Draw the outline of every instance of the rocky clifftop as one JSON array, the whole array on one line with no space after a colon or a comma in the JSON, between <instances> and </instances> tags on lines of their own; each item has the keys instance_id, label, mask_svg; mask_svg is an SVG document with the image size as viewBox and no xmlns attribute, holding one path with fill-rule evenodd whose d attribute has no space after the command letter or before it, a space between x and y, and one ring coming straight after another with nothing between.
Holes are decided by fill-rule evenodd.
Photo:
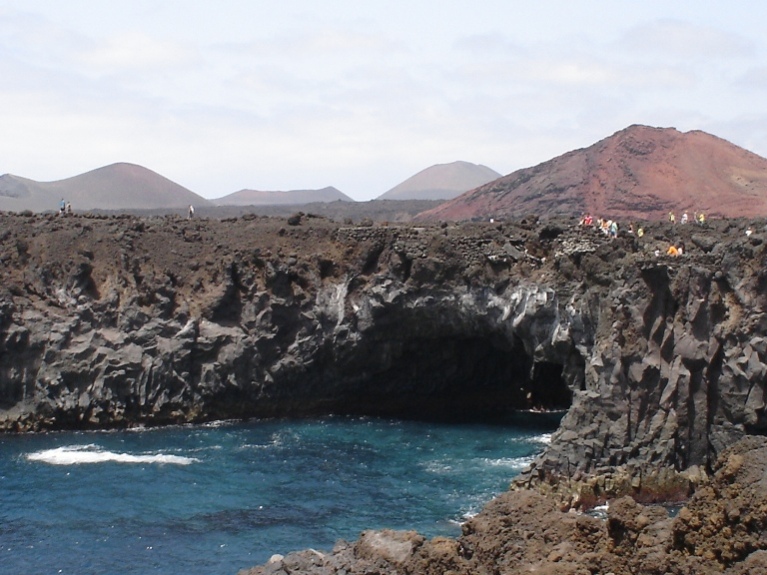
<instances>
[{"instance_id":1,"label":"rocky clifftop","mask_svg":"<svg viewBox=\"0 0 767 575\"><path fill-rule=\"evenodd\" d=\"M720 452L743 437L765 431L765 376L767 372L765 236L758 222L714 221L705 226L657 223L645 224L643 237L622 233L616 240L571 221L342 227L322 218L298 215L287 220L251 216L228 220L188 220L173 218L22 216L0 213L0 257L4 270L0 301L0 428L9 430L124 427L239 417L347 413L449 418L501 417L518 409L568 409L550 447L516 483L552 493L562 507L583 507L628 493L641 502L684 498L709 475ZM685 244L683 257L664 255L670 242Z\"/></svg>"}]
</instances>

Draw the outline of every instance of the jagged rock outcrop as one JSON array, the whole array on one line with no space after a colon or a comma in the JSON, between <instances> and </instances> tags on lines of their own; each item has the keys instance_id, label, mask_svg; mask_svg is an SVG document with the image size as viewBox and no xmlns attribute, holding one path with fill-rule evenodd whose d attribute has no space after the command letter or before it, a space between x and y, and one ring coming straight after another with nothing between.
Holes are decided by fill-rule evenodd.
<instances>
[{"instance_id":1,"label":"jagged rock outcrop","mask_svg":"<svg viewBox=\"0 0 767 575\"><path fill-rule=\"evenodd\" d=\"M600 302L593 346L583 354L587 358L583 388L577 394L549 450L521 482L553 472L556 491L572 493L571 503L588 505L617 492L628 492L647 499L685 498L691 484L699 481L721 451L745 434L764 433L766 348L764 247L762 235L745 235L746 224L720 223L718 229L707 231L713 242L699 241L700 228L679 226L673 230L676 235L688 233L688 244L696 245L682 260L663 256L607 269L613 274L608 291ZM565 461L571 469L567 487L557 481ZM580 475L600 468L598 481L579 482ZM658 242L660 235L653 231L654 238L640 242ZM682 471L684 477L671 477Z\"/></svg>"},{"instance_id":2,"label":"jagged rock outcrop","mask_svg":"<svg viewBox=\"0 0 767 575\"><path fill-rule=\"evenodd\" d=\"M501 416L518 409L557 408L568 410L550 446L514 484L553 493L560 507L584 507L629 493L640 502L684 499L711 474L718 456L742 437L765 432L765 375L767 371L765 237L760 222L716 221L704 226L643 223L643 237L624 233L614 240L572 221L348 227L301 214L286 220L251 217L221 221L120 217L63 217L1 214L0 257L5 273L0 293L0 428L7 430L112 427L259 416L347 413L453 418ZM686 245L682 258L663 255L670 242Z\"/></svg>"}]
</instances>

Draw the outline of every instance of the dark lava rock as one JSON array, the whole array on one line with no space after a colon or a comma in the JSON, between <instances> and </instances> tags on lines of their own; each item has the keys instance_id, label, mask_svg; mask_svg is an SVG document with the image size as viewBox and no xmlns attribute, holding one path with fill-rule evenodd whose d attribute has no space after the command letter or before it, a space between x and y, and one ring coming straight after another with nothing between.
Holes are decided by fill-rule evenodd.
<instances>
[{"instance_id":1,"label":"dark lava rock","mask_svg":"<svg viewBox=\"0 0 767 575\"><path fill-rule=\"evenodd\" d=\"M635 221L643 236L623 235L614 240L570 220L420 225L343 225L308 215L293 227L283 219L251 216L226 220L89 216L66 217L0 214L0 256L4 274L0 294L0 430L15 431L124 427L264 416L305 416L329 413L486 420L522 410L567 410L550 445L514 483L530 495L501 497L498 514L526 521L516 502L576 510L628 496L638 504L685 500L708 482L722 453L742 438L767 432L767 285L765 245L744 234L749 223L711 220L706 226ZM738 511L750 520L743 535L729 518L710 527L730 528L733 536L721 543L714 535L701 542L676 525L675 552L720 570L763 560L750 552L762 549L758 506L754 514ZM466 561L535 560L530 547L511 538L508 551L487 548L469 532L458 542L411 542L415 552L426 552L417 568L426 573L434 556L444 557L441 569L460 571ZM661 540L664 527L645 532L645 513L627 503L602 540L631 565L626 547ZM568 547L574 532L594 533L591 521L565 515L543 528L561 545L539 565L580 572L586 554ZM646 561L656 566L667 560L648 543ZM682 257L665 256L671 243L686 246ZM532 546L539 528L531 525L523 531ZM403 544L394 536L383 539L393 548ZM482 532L479 518L471 529Z\"/></svg>"}]
</instances>

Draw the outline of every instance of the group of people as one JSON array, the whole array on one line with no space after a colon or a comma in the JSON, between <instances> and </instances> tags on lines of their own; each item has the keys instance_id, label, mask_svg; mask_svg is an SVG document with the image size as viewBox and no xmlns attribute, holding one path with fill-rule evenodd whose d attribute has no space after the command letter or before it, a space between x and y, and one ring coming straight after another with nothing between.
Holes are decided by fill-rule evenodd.
<instances>
[{"instance_id":1,"label":"group of people","mask_svg":"<svg viewBox=\"0 0 767 575\"><path fill-rule=\"evenodd\" d=\"M613 237L617 236L617 222L601 218L596 219L596 227L600 229L606 235ZM591 214L583 214L580 221L580 226L593 226L595 221ZM705 214L702 212L698 213L697 210L694 214L694 221L700 225L704 225L706 220ZM671 210L668 215L668 221L674 225L676 222L676 216ZM686 224L689 222L688 213L684 212L681 217L681 224ZM634 234L633 225L629 224L628 234Z\"/></svg>"},{"instance_id":2,"label":"group of people","mask_svg":"<svg viewBox=\"0 0 767 575\"><path fill-rule=\"evenodd\" d=\"M605 235L611 238L617 237L618 233L618 225L617 221L600 218L597 219L595 225L593 217L591 214L583 214L583 215L580 221L580 225L589 227L594 226L598 229ZM634 232L632 227L630 233Z\"/></svg>"},{"instance_id":3,"label":"group of people","mask_svg":"<svg viewBox=\"0 0 767 575\"><path fill-rule=\"evenodd\" d=\"M695 212L694 215L693 220L700 225L705 224L705 215L702 211L701 213ZM671 210L668 215L668 221L672 224L676 224L676 218L674 213ZM683 212L681 219L681 224L688 224L688 216L687 212Z\"/></svg>"},{"instance_id":4,"label":"group of people","mask_svg":"<svg viewBox=\"0 0 767 575\"><path fill-rule=\"evenodd\" d=\"M673 256L682 256L685 252L685 248L684 243L681 242L677 245L671 244L666 251L666 255ZM658 256L660 255L660 249L655 249L655 255Z\"/></svg>"},{"instance_id":5,"label":"group of people","mask_svg":"<svg viewBox=\"0 0 767 575\"><path fill-rule=\"evenodd\" d=\"M62 198L59 205L59 215L70 215L72 214L72 210L71 203L67 201L66 201Z\"/></svg>"},{"instance_id":6,"label":"group of people","mask_svg":"<svg viewBox=\"0 0 767 575\"><path fill-rule=\"evenodd\" d=\"M579 226L592 227L599 230L605 235L611 238L617 237L618 233L618 223L614 220L604 219L600 217L595 220L591 214L582 214L579 224ZM685 253L685 248L684 243L680 242L669 245L665 252L665 255L676 257L681 256ZM635 232L633 224L629 223L626 233L640 238L644 236L644 231L641 226ZM695 222L702 226L705 222L705 215L702 213L695 212L694 218ZM675 225L676 221L673 212L669 212L669 222ZM681 223L688 224L688 216L686 212L682 214ZM656 248L654 251L655 256L660 256L662 253L661 248Z\"/></svg>"}]
</instances>

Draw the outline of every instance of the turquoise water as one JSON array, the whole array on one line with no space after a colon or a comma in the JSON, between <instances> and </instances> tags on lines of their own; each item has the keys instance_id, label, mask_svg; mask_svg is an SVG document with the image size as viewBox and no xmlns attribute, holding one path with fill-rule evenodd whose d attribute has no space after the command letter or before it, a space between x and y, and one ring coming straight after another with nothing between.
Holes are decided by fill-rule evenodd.
<instances>
[{"instance_id":1,"label":"turquoise water","mask_svg":"<svg viewBox=\"0 0 767 575\"><path fill-rule=\"evenodd\" d=\"M136 431L93 433L58 433L0 437L0 572L11 574L140 574L233 575L240 569L265 562L273 554L306 548L331 549L337 539L353 540L366 528L416 529L427 536L460 534L459 523L508 486L509 482L547 443L553 424L453 425L360 418L328 418L319 420L230 423Z\"/></svg>"}]
</instances>

